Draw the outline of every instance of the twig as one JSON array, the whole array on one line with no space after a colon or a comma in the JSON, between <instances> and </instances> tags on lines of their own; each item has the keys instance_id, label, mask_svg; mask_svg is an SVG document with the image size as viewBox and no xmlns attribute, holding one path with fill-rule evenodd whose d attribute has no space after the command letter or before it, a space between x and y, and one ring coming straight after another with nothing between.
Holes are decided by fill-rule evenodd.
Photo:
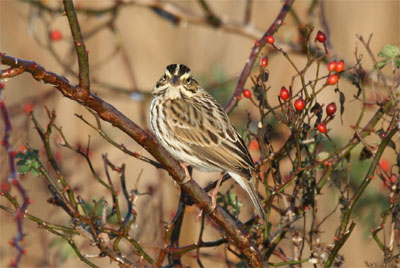
<instances>
[{"instance_id":1,"label":"twig","mask_svg":"<svg viewBox=\"0 0 400 268\"><path fill-rule=\"evenodd\" d=\"M170 244L168 249L169 255L168 253L169 264L173 265L174 266L182 266L181 259L182 254L170 254L170 253L174 252L169 249L174 248L178 248L179 246L179 241L184 215L186 205L185 201L187 193L185 191L181 191L180 198L178 203L178 207L175 215L171 223L169 228L171 228Z\"/></svg>"},{"instance_id":2,"label":"twig","mask_svg":"<svg viewBox=\"0 0 400 268\"><path fill-rule=\"evenodd\" d=\"M373 53L370 48L370 42L372 37L372 33L367 40L369 41L365 41L362 35L357 35L357 37L361 42L364 46L368 53L370 57L373 62L375 68L378 74L379 79L381 80L383 84L385 89L390 97L392 102L395 107L397 107L396 103L397 103L395 95L394 97L394 92L390 90L390 88L386 80L386 78L379 67L378 63Z\"/></svg>"},{"instance_id":3,"label":"twig","mask_svg":"<svg viewBox=\"0 0 400 268\"><path fill-rule=\"evenodd\" d=\"M171 2L155 0L122 0L116 2L116 4L110 7L101 9L83 8L76 9L76 12L92 16L97 16L109 13L113 13L121 7L128 5L133 5L151 8L154 10L159 10L169 15L177 23L184 22L190 24L215 27L223 31L241 35L253 39L259 38L264 32L253 26L228 19L221 20L217 27L207 17L200 14L193 13L192 11L185 9ZM62 13L63 9L53 8L39 1L23 0L45 11L53 13ZM168 17L163 17L164 19L168 19Z\"/></svg>"},{"instance_id":4,"label":"twig","mask_svg":"<svg viewBox=\"0 0 400 268\"><path fill-rule=\"evenodd\" d=\"M246 3L244 17L244 24L248 25L250 21L252 12L252 8L253 0L246 0Z\"/></svg>"},{"instance_id":5,"label":"twig","mask_svg":"<svg viewBox=\"0 0 400 268\"><path fill-rule=\"evenodd\" d=\"M109 143L123 152L131 156L141 160L150 164L157 168L164 169L164 167L155 161L148 158L136 152L131 151L122 144L119 144L106 134L103 129L101 123L97 114L91 110L87 109L95 118L96 119L97 127L94 126L81 115L76 114L74 115L83 121L83 122L98 132L102 138L103 137Z\"/></svg>"},{"instance_id":6,"label":"twig","mask_svg":"<svg viewBox=\"0 0 400 268\"><path fill-rule=\"evenodd\" d=\"M383 153L387 145L391 139L399 130L397 125L390 130L382 141L377 150L372 162L369 167L368 171L363 180L356 193L352 199L350 204L346 210L343 217L342 222L340 229L339 235L343 234L346 230L347 225L350 219L351 214L354 207L361 196L365 190L372 178L376 168Z\"/></svg>"},{"instance_id":7,"label":"twig","mask_svg":"<svg viewBox=\"0 0 400 268\"><path fill-rule=\"evenodd\" d=\"M85 91L89 91L90 89L89 65L88 60L88 53L83 39L78 20L75 10L74 5L72 0L63 0L66 16L67 16L71 31L74 42L74 45L76 50L79 68L79 87ZM78 88L78 92L81 93L79 89Z\"/></svg>"},{"instance_id":8,"label":"twig","mask_svg":"<svg viewBox=\"0 0 400 268\"><path fill-rule=\"evenodd\" d=\"M352 222L348 230L342 234L342 236L336 241L335 245L330 254L328 257L328 259L324 266L326 268L331 267L333 262L341 247L342 247L349 237L354 229L354 228L356 224L353 222Z\"/></svg>"}]
</instances>

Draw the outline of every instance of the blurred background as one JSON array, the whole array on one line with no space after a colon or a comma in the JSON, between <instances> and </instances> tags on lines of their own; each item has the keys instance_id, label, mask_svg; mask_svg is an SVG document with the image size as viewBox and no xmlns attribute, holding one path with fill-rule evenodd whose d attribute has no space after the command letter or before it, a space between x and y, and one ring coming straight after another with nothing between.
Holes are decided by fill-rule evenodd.
<instances>
[{"instance_id":1,"label":"blurred background","mask_svg":"<svg viewBox=\"0 0 400 268\"><path fill-rule=\"evenodd\" d=\"M221 27L215 27L205 20L205 12L198 1L165 1L176 16L165 14L147 5L147 1L123 1L117 11L93 13L78 12L81 27L89 54L91 82L91 90L103 99L114 106L144 129L148 129L148 110L151 99L150 92L168 64L182 63L190 67L198 81L222 104L226 104L236 85L237 79L248 57L256 39L261 37L274 20L282 6L282 1L263 1L227 0L209 1L209 9L222 21ZM139 217L132 234L150 254L156 255L163 246L163 221L170 221L175 213L180 191L166 172L156 170L153 166L124 154L101 138L99 134L78 118L76 113L95 125L94 117L80 105L63 97L56 89L33 80L27 73L7 81L2 96L12 117L13 130L11 142L17 150L26 144L41 151L42 162L46 162L43 146L28 115L31 109L44 127L49 122L44 106L57 112L57 125L61 126L70 145L86 147L90 136L91 158L99 175L104 176L103 154L107 154L110 161L117 165L126 164L127 187L146 194L138 196L134 204ZM329 29L330 51L334 59L343 60L348 67L356 64L355 51L367 55L355 35L362 35L366 39L372 34L371 48L375 56L385 44L399 45L400 39L400 0L352 1L302 1L294 2L293 8L296 14L288 14L283 25L275 36L277 46L285 48L296 65L303 66L307 57L296 49L299 26L309 23L315 27L315 31ZM0 5L0 51L19 58L37 62L48 70L64 76L72 83L76 83L77 64L67 19L57 10L62 9L62 1L21 1L1 0ZM26 220L24 224L27 253L23 258L21 267L84 267L66 243ZM371 187L369 209L360 210L358 226L340 253L344 255L346 267L363 267L366 261L380 263L382 255L376 244L371 241L368 230L378 223L372 219L379 216L382 186L378 181ZM108 191L95 183L84 159L61 146L62 139L55 132L51 139L55 154L65 177L82 198L89 201L104 196L110 198ZM30 213L53 223L68 225L66 214L57 207L48 205L46 201L50 196L42 178L25 175L22 182L35 202L28 208ZM266 50L260 55L269 57L269 95L272 106L277 104L280 87L291 85L295 71L281 54ZM342 123L338 116L330 125L330 136L341 142L347 142L352 136L350 125L354 125L361 107L359 102L346 102L345 108L347 112ZM0 267L8 266L16 251L6 243L17 233L11 215L0 210ZM197 239L200 225L196 217L201 211L193 205L189 210L184 222L180 245L192 243ZM248 111L256 126L257 112L250 101L244 98L230 116L239 132L246 128ZM117 142L140 154L151 157L147 152L119 130L104 122L103 130ZM205 267L226 267L223 248L203 249ZM115 1L74 1L78 9L103 10L113 6ZM330 244L339 219L339 211L325 223L321 240L325 243ZM335 206L335 194L328 191L319 198L321 218ZM234 191L246 205L240 219L245 220L252 216L248 196L236 185ZM203 186L218 178L218 174L195 172L194 177ZM342 78L339 89L350 99L358 90L348 81ZM1 180L7 177L8 171L6 154L0 148ZM338 100L338 96L332 89L318 99L322 104ZM204 237L205 241L220 237L219 230L209 227ZM118 267L115 263L110 264L106 258L90 260L102 267ZM97 249L82 241L85 254L96 254ZM197 267L196 261L188 254L183 259L184 264ZM395 162L394 155L386 154L382 160L389 166ZM369 71L373 63L367 56L362 66ZM223 184L221 192L225 192L235 184L231 182ZM299 83L294 81L293 91L300 90ZM317 7L311 15L309 10L314 2ZM361 164L352 171L357 178L358 168L363 168ZM252 2L250 10L246 13L247 2ZM257 151L251 150L253 157L257 159ZM6 205L8 201L0 198L1 204ZM276 150L280 147L278 142L272 146ZM323 4L324 16L320 11ZM250 78L247 86L251 86Z\"/></svg>"}]
</instances>

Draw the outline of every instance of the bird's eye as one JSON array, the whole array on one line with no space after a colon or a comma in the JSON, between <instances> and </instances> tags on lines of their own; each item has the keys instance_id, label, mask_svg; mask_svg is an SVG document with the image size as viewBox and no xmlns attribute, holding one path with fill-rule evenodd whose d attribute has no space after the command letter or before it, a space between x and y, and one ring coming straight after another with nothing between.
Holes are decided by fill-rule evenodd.
<instances>
[{"instance_id":1,"label":"bird's eye","mask_svg":"<svg viewBox=\"0 0 400 268\"><path fill-rule=\"evenodd\" d=\"M163 81L165 81L167 78L168 77L164 74L161 78L160 80Z\"/></svg>"},{"instance_id":2,"label":"bird's eye","mask_svg":"<svg viewBox=\"0 0 400 268\"><path fill-rule=\"evenodd\" d=\"M186 83L190 85L193 81L193 79L189 77L189 78L186 79Z\"/></svg>"}]
</instances>

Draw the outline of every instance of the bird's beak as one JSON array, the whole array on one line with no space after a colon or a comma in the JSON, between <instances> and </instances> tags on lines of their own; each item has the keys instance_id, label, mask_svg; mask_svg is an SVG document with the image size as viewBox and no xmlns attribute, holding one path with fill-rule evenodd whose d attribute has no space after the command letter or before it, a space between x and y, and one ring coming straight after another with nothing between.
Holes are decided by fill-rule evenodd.
<instances>
[{"instance_id":1,"label":"bird's beak","mask_svg":"<svg viewBox=\"0 0 400 268\"><path fill-rule=\"evenodd\" d=\"M178 85L180 81L179 77L174 75L171 79L170 81L173 86L177 86Z\"/></svg>"}]
</instances>

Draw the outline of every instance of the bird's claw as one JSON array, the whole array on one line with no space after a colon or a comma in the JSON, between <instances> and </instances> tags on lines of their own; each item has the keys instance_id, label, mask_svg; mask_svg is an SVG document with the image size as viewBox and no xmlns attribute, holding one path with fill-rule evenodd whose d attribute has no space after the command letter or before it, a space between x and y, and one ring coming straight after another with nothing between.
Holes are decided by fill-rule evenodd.
<instances>
[{"instance_id":1,"label":"bird's claw","mask_svg":"<svg viewBox=\"0 0 400 268\"><path fill-rule=\"evenodd\" d=\"M182 185L189 182L191 179L191 177L188 169L188 165L182 162L180 162L180 166L184 169L185 173L185 180L184 178L183 182L182 182L178 184Z\"/></svg>"}]
</instances>

